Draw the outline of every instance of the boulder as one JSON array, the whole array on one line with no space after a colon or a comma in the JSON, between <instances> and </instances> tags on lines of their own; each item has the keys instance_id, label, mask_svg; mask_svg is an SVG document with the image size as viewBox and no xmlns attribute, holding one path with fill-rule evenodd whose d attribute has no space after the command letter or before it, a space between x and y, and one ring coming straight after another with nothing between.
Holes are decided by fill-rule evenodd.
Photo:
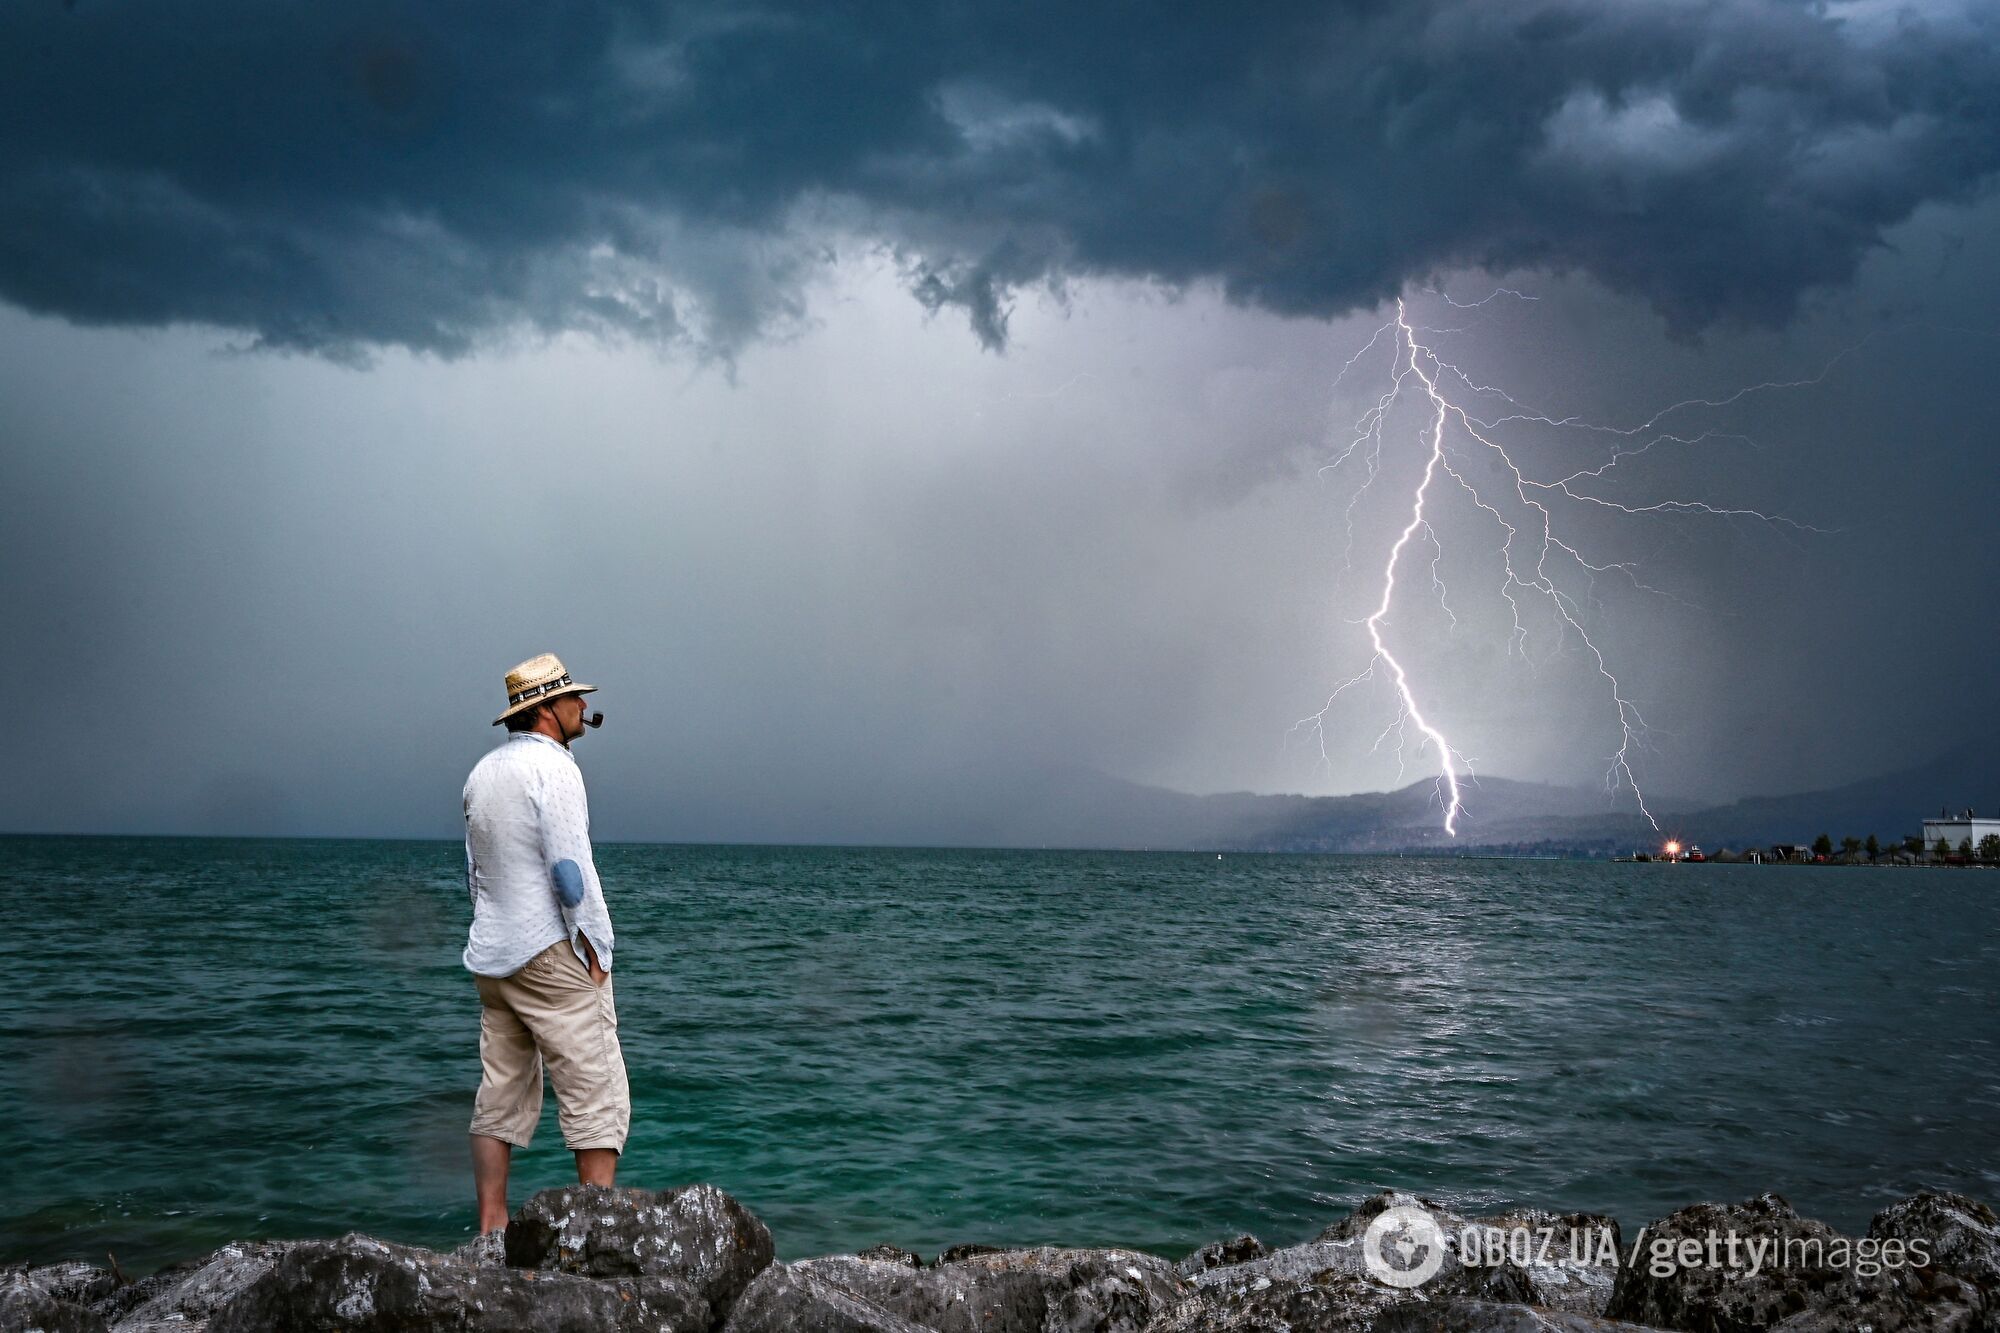
<instances>
[{"instance_id":1,"label":"boulder","mask_svg":"<svg viewBox=\"0 0 2000 1333\"><path fill-rule=\"evenodd\" d=\"M510 1220L505 1237L505 1260L511 1267L557 1271L585 1277L671 1277L688 1283L714 1311L718 1324L750 1281L774 1260L774 1249L769 1229L737 1201L712 1185L699 1184L661 1191L581 1185L537 1192Z\"/></svg>"},{"instance_id":2,"label":"boulder","mask_svg":"<svg viewBox=\"0 0 2000 1333\"><path fill-rule=\"evenodd\" d=\"M899 1261L853 1256L835 1256L796 1261L786 1266L795 1277L832 1285L900 1318L937 1330L951 1317L955 1327L964 1324L964 1316L953 1317L953 1307L962 1295L957 1285L951 1282L948 1269L914 1269ZM1023 1287L1034 1287L1033 1282L1023 1282Z\"/></svg>"},{"instance_id":3,"label":"boulder","mask_svg":"<svg viewBox=\"0 0 2000 1333\"><path fill-rule=\"evenodd\" d=\"M87 1307L59 1297L47 1288L29 1280L28 1273L36 1270L13 1270L0 1279L0 1333L106 1333L107 1326L103 1318Z\"/></svg>"},{"instance_id":4,"label":"boulder","mask_svg":"<svg viewBox=\"0 0 2000 1333\"><path fill-rule=\"evenodd\" d=\"M861 1252L855 1257L891 1262L914 1268L924 1267L924 1262L918 1254L887 1244L879 1244Z\"/></svg>"},{"instance_id":5,"label":"boulder","mask_svg":"<svg viewBox=\"0 0 2000 1333\"><path fill-rule=\"evenodd\" d=\"M1378 1215L1392 1207L1420 1206L1431 1215L1441 1230L1448 1256L1438 1276L1422 1288L1431 1293L1440 1282L1449 1282L1458 1267L1515 1269L1528 1283L1533 1304L1590 1315L1604 1314L1615 1278L1622 1239L1616 1220L1606 1215L1520 1209L1469 1219L1429 1198L1386 1190L1363 1200L1350 1215L1320 1232L1320 1243L1357 1240ZM1459 1248L1470 1232L1476 1239L1499 1232L1506 1262L1491 1264L1485 1252L1462 1254ZM1517 1233L1532 1243L1524 1253L1511 1242ZM1609 1236L1612 1253L1604 1255L1600 1236Z\"/></svg>"},{"instance_id":6,"label":"boulder","mask_svg":"<svg viewBox=\"0 0 2000 1333\"><path fill-rule=\"evenodd\" d=\"M1490 1270L1474 1278L1463 1273L1446 1283L1447 1290L1437 1292L1428 1283L1420 1292L1389 1287L1365 1275L1329 1270L1299 1280L1258 1278L1239 1286L1210 1287L1174 1309L1148 1329L1149 1333L1367 1333L1389 1312L1407 1306L1431 1307L1476 1290L1498 1303L1518 1303L1528 1296L1528 1287L1517 1269Z\"/></svg>"},{"instance_id":7,"label":"boulder","mask_svg":"<svg viewBox=\"0 0 2000 1333\"><path fill-rule=\"evenodd\" d=\"M1191 1277L1196 1274L1214 1268L1231 1266L1259 1258L1268 1253L1267 1249L1255 1236L1245 1233L1229 1239L1210 1242L1180 1260L1176 1267L1183 1276Z\"/></svg>"},{"instance_id":8,"label":"boulder","mask_svg":"<svg viewBox=\"0 0 2000 1333\"><path fill-rule=\"evenodd\" d=\"M1353 1241L1360 1238L1378 1215L1391 1208L1417 1206L1430 1213L1444 1232L1452 1236L1467 1221L1462 1215L1431 1199L1401 1191L1383 1190L1367 1197L1345 1216L1326 1227L1315 1238L1315 1242Z\"/></svg>"},{"instance_id":9,"label":"boulder","mask_svg":"<svg viewBox=\"0 0 2000 1333\"><path fill-rule=\"evenodd\" d=\"M1384 1312L1373 1325L1370 1333L1661 1333L1641 1325L1596 1317L1571 1311L1478 1301L1456 1301L1444 1304L1404 1304Z\"/></svg>"},{"instance_id":10,"label":"boulder","mask_svg":"<svg viewBox=\"0 0 2000 1333\"><path fill-rule=\"evenodd\" d=\"M1204 1286L1195 1297L1185 1300L1150 1327L1149 1333L1366 1333L1383 1311L1411 1298L1364 1277L1332 1269L1298 1280L1260 1276L1238 1284Z\"/></svg>"},{"instance_id":11,"label":"boulder","mask_svg":"<svg viewBox=\"0 0 2000 1333\"><path fill-rule=\"evenodd\" d=\"M774 1263L764 1268L737 1300L723 1329L725 1333L930 1333L924 1326L879 1306L830 1281L792 1265Z\"/></svg>"},{"instance_id":12,"label":"boulder","mask_svg":"<svg viewBox=\"0 0 2000 1333\"><path fill-rule=\"evenodd\" d=\"M282 1249L282 1244L269 1241L231 1241L216 1253L195 1259L184 1259L132 1281L89 1306L121 1333L152 1333L152 1323L126 1323L127 1316L165 1291L169 1291L229 1251L257 1251L261 1249ZM164 1318L170 1327L169 1333L188 1333L188 1329L202 1330L202 1317L169 1312Z\"/></svg>"},{"instance_id":13,"label":"boulder","mask_svg":"<svg viewBox=\"0 0 2000 1333\"><path fill-rule=\"evenodd\" d=\"M554 1333L704 1333L712 1325L710 1306L689 1284L671 1277L652 1276L594 1280L561 1273L478 1267L429 1251L351 1234L336 1241L295 1243L269 1271L213 1316L207 1333L495 1333L528 1329Z\"/></svg>"},{"instance_id":14,"label":"boulder","mask_svg":"<svg viewBox=\"0 0 2000 1333\"><path fill-rule=\"evenodd\" d=\"M1035 1298L1015 1307L1027 1318L1012 1324L996 1316L972 1327L984 1333L1038 1333L1043 1328L1081 1333L1133 1333L1191 1294L1191 1289L1170 1263L1156 1256L1125 1249L1064 1249L1042 1247L971 1256L931 1270L962 1287L967 1305L980 1300L985 1293L1011 1289L1025 1277L1039 1287L1043 1319L1034 1319Z\"/></svg>"},{"instance_id":15,"label":"boulder","mask_svg":"<svg viewBox=\"0 0 2000 1333\"><path fill-rule=\"evenodd\" d=\"M36 1288L57 1300L78 1305L89 1306L108 1297L124 1284L123 1279L102 1268L81 1261L65 1261L39 1266L22 1266L8 1275Z\"/></svg>"},{"instance_id":16,"label":"boulder","mask_svg":"<svg viewBox=\"0 0 2000 1333\"><path fill-rule=\"evenodd\" d=\"M270 1271L290 1247L289 1243L255 1242L232 1242L201 1260L179 1265L124 1289L115 1300L100 1302L95 1308L113 1322L114 1333L155 1333L159 1329L185 1330L208 1319Z\"/></svg>"},{"instance_id":17,"label":"boulder","mask_svg":"<svg viewBox=\"0 0 2000 1333\"><path fill-rule=\"evenodd\" d=\"M1962 1195L1948 1192L1924 1191L1883 1209L1874 1216L1868 1230L1869 1237L1879 1241L1900 1240L1906 1249L1921 1240L1929 1265L1966 1280L1981 1290L1989 1311L2000 1312L2000 1219L1989 1206Z\"/></svg>"},{"instance_id":18,"label":"boulder","mask_svg":"<svg viewBox=\"0 0 2000 1333\"><path fill-rule=\"evenodd\" d=\"M940 1264L956 1262L963 1259L981 1255L1004 1253L1003 1247L972 1243L951 1246L942 1251L935 1263Z\"/></svg>"},{"instance_id":19,"label":"boulder","mask_svg":"<svg viewBox=\"0 0 2000 1333\"><path fill-rule=\"evenodd\" d=\"M1076 1330L1080 1333L1134 1333L1190 1295L1192 1291L1167 1262L1155 1256L1119 1249L1042 1249L984 1252L919 1270L894 1262L845 1255L792 1263L792 1272L828 1282L900 1317L943 1333L1041 1333L1046 1329Z\"/></svg>"},{"instance_id":20,"label":"boulder","mask_svg":"<svg viewBox=\"0 0 2000 1333\"><path fill-rule=\"evenodd\" d=\"M133 1280L92 1302L91 1308L115 1327L121 1324L129 1313L161 1293L170 1289L198 1269L206 1261L199 1259L169 1265L147 1276ZM147 1325L140 1323L131 1325L134 1330L146 1329ZM178 1333L186 1333L187 1325L184 1320Z\"/></svg>"},{"instance_id":21,"label":"boulder","mask_svg":"<svg viewBox=\"0 0 2000 1333\"><path fill-rule=\"evenodd\" d=\"M1535 1293L1524 1271L1508 1263L1469 1267L1459 1262L1454 1246L1465 1219L1433 1201L1392 1191L1372 1196L1310 1242L1273 1251L1241 1263L1202 1270L1194 1274L1195 1298L1182 1303L1157 1325L1152 1333L1261 1333L1288 1328L1296 1333L1363 1333L1386 1311L1405 1304L1428 1304L1466 1298L1527 1303ZM1438 1273L1415 1288L1394 1287L1371 1275L1361 1249L1369 1224L1390 1207L1422 1205L1437 1224L1445 1242Z\"/></svg>"},{"instance_id":22,"label":"boulder","mask_svg":"<svg viewBox=\"0 0 2000 1333\"><path fill-rule=\"evenodd\" d=\"M1519 1209L1473 1219L1454 1235L1461 1245L1460 1259L1484 1259L1484 1255L1463 1253L1465 1241L1503 1240L1508 1263L1518 1266L1531 1288L1535 1305L1582 1315L1601 1316L1608 1307L1622 1254L1622 1234L1614 1217L1585 1213L1558 1213L1537 1209Z\"/></svg>"},{"instance_id":23,"label":"boulder","mask_svg":"<svg viewBox=\"0 0 2000 1333\"><path fill-rule=\"evenodd\" d=\"M1637 1333L1651 1331L1818 1333L1870 1328L1884 1333L2000 1329L2000 1216L1965 1195L1925 1191L1882 1209L1859 1239L1798 1215L1780 1195L1685 1208L1646 1227L1630 1265L1615 1221L1601 1215L1518 1210L1468 1220L1433 1201L1402 1193L1376 1193L1307 1243L1270 1251L1248 1234L1209 1243L1176 1264L1133 1250L953 1246L930 1264L898 1246L777 1265L767 1228L732 1198L708 1185L659 1192L579 1186L536 1194L507 1227L444 1254L353 1235L326 1242L238 1242L135 1282L85 1263L0 1265L0 1333L262 1333L494 1333L518 1328L573 1333L1370 1333ZM1376 1219L1396 1207L1422 1207L1439 1229L1435 1273L1416 1287L1392 1286L1371 1269L1363 1246L1385 1241ZM1410 1231L1389 1233L1381 1258L1406 1268L1424 1255Z\"/></svg>"},{"instance_id":24,"label":"boulder","mask_svg":"<svg viewBox=\"0 0 2000 1333\"><path fill-rule=\"evenodd\" d=\"M1648 1225L1641 1239L1636 1260L1619 1270L1607 1316L1666 1328L1721 1333L1776 1329L1791 1333L1845 1333L1853 1329L1948 1330L1980 1328L1985 1306L1977 1287L1936 1267L1887 1269L1858 1262L1855 1241L1820 1222L1800 1217L1783 1197L1768 1193L1735 1205L1697 1204ZM1717 1238L1713 1263L1708 1252L1709 1237ZM1731 1235L1739 1240L1733 1255L1727 1247Z\"/></svg>"},{"instance_id":25,"label":"boulder","mask_svg":"<svg viewBox=\"0 0 2000 1333\"><path fill-rule=\"evenodd\" d=\"M476 1236L451 1251L449 1257L456 1261L478 1268L506 1267L505 1230L497 1229Z\"/></svg>"}]
</instances>

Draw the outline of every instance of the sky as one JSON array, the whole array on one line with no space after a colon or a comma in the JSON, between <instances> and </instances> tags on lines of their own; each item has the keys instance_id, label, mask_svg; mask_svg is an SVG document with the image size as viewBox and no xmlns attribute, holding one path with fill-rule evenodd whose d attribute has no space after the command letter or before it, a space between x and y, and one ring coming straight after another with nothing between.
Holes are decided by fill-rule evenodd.
<instances>
[{"instance_id":1,"label":"sky","mask_svg":"<svg viewBox=\"0 0 2000 1333\"><path fill-rule=\"evenodd\" d=\"M1432 417L1395 316L1558 525L1551 600L1505 577L1502 522L1535 522L1492 450L1451 424L1448 459L1485 500L1437 475L1381 627L1426 717L1478 773L1601 787L1626 736L1630 781L1665 806L1837 784L1992 733L2000 267L2000 17L1980 3L1396 3L1163 11L1154 6L906 5L194 6L52 0L0 12L0 606L17 677L0 830L453 836L463 773L491 743L508 665L549 650L594 684L608 725L579 743L600 838L951 842L1051 775L1088 771L1184 791L1377 791L1436 771L1375 661L1365 625L1429 457Z\"/></svg>"}]
</instances>

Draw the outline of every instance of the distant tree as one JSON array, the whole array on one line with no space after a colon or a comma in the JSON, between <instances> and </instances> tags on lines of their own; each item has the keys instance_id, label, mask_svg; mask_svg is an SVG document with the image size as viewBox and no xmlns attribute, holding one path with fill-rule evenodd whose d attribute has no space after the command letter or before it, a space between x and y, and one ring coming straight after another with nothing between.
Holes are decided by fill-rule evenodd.
<instances>
[{"instance_id":1,"label":"distant tree","mask_svg":"<svg viewBox=\"0 0 2000 1333\"><path fill-rule=\"evenodd\" d=\"M1841 841L1842 852L1851 860L1857 855L1861 848L1862 844L1860 840L1852 836L1844 836Z\"/></svg>"},{"instance_id":2,"label":"distant tree","mask_svg":"<svg viewBox=\"0 0 2000 1333\"><path fill-rule=\"evenodd\" d=\"M1968 835L1958 846L1957 853L1969 863L1973 857L1973 845Z\"/></svg>"},{"instance_id":3,"label":"distant tree","mask_svg":"<svg viewBox=\"0 0 2000 1333\"><path fill-rule=\"evenodd\" d=\"M1981 861L1992 862L2000 861L2000 834L1987 834L1982 839L1979 846L1979 853Z\"/></svg>"},{"instance_id":4,"label":"distant tree","mask_svg":"<svg viewBox=\"0 0 2000 1333\"><path fill-rule=\"evenodd\" d=\"M1905 837L1903 845L1906 852L1913 855L1921 855L1924 850L1924 845L1920 835L1909 835Z\"/></svg>"},{"instance_id":5,"label":"distant tree","mask_svg":"<svg viewBox=\"0 0 2000 1333\"><path fill-rule=\"evenodd\" d=\"M1812 844L1812 852L1818 856L1826 856L1831 854L1833 845L1830 836L1823 832L1816 837Z\"/></svg>"},{"instance_id":6,"label":"distant tree","mask_svg":"<svg viewBox=\"0 0 2000 1333\"><path fill-rule=\"evenodd\" d=\"M1881 846L1876 835L1871 832L1865 840L1864 849L1870 861L1875 861L1880 856Z\"/></svg>"},{"instance_id":7,"label":"distant tree","mask_svg":"<svg viewBox=\"0 0 2000 1333\"><path fill-rule=\"evenodd\" d=\"M1941 861L1948 857L1951 852L1950 845L1946 839L1941 836L1935 842L1931 848L1932 856Z\"/></svg>"}]
</instances>

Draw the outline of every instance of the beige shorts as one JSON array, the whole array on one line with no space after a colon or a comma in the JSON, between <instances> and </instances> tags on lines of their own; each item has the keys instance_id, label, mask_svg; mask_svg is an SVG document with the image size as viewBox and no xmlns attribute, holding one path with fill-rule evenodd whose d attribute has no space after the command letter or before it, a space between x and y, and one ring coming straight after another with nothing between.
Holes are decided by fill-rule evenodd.
<instances>
[{"instance_id":1,"label":"beige shorts","mask_svg":"<svg viewBox=\"0 0 2000 1333\"><path fill-rule=\"evenodd\" d=\"M482 1005L480 1050L483 1072L470 1131L527 1148L542 1112L544 1064L554 1087L565 1145L570 1149L608 1148L622 1152L629 1131L630 1105L627 1075L618 1039L611 975L598 986L566 938L548 947L517 972L504 978L475 976Z\"/></svg>"}]
</instances>

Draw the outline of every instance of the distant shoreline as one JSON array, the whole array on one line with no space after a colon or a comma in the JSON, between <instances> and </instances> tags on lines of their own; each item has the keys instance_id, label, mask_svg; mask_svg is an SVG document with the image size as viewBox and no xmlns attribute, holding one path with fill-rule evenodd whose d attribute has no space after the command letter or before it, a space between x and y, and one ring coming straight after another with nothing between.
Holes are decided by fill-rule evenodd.
<instances>
[{"instance_id":1,"label":"distant shoreline","mask_svg":"<svg viewBox=\"0 0 2000 1333\"><path fill-rule=\"evenodd\" d=\"M1927 859L1904 861L1885 851L1879 860L1805 859L1722 860L1710 855L1700 862L1676 861L1657 855L1636 856L1601 846L1554 847L1544 850L1503 851L1476 844L1461 849L1425 844L1376 849L1295 847L1095 845L1057 845L857 842L770 842L601 839L594 844L599 849L683 849L694 851L897 853L1120 855L1370 859L1631 864L1810 865L1889 869L2000 869L2000 862L1964 862ZM0 831L0 842L54 841L297 844L328 843L460 847L457 837L380 836L341 834L213 834L96 832Z\"/></svg>"}]
</instances>

